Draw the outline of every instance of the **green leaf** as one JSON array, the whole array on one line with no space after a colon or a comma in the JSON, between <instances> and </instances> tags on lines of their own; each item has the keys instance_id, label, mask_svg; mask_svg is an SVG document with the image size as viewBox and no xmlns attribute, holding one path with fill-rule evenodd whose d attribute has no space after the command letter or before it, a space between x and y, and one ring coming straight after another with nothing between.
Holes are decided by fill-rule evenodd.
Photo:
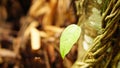
<instances>
[{"instance_id":1,"label":"green leaf","mask_svg":"<svg viewBox=\"0 0 120 68\"><path fill-rule=\"evenodd\" d=\"M71 49L74 43L75 44L79 38L81 31L81 29L78 25L72 24L67 27L65 29L62 33L60 39L60 52L63 59L65 59L63 58L67 55L65 54L68 54Z\"/></svg>"}]
</instances>

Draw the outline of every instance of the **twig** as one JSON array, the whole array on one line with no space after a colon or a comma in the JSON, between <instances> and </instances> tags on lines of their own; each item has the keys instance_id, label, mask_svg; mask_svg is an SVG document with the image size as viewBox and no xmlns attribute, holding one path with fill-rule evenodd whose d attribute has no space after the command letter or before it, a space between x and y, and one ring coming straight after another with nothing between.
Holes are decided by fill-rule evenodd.
<instances>
[{"instance_id":1,"label":"twig","mask_svg":"<svg viewBox=\"0 0 120 68\"><path fill-rule=\"evenodd\" d=\"M46 50L42 51L44 52L45 61L46 65L46 68L50 68L50 66L48 56Z\"/></svg>"}]
</instances>

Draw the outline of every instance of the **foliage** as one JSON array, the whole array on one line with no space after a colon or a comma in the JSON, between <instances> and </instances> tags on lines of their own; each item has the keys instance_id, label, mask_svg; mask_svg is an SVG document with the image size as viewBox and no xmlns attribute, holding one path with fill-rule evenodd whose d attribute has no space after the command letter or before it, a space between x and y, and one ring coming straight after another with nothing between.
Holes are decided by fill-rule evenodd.
<instances>
[{"instance_id":1,"label":"foliage","mask_svg":"<svg viewBox=\"0 0 120 68\"><path fill-rule=\"evenodd\" d=\"M79 38L81 32L81 28L78 26L74 24L72 24L67 27L65 29L62 34L60 38L60 52L63 59L67 53L68 55L68 53L71 49L74 43L75 44Z\"/></svg>"}]
</instances>

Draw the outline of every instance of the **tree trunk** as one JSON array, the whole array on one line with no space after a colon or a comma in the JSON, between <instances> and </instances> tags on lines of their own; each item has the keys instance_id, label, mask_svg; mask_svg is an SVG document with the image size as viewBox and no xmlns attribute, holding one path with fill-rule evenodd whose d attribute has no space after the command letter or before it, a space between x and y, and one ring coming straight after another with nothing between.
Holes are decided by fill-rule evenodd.
<instances>
[{"instance_id":1,"label":"tree trunk","mask_svg":"<svg viewBox=\"0 0 120 68\"><path fill-rule=\"evenodd\" d=\"M77 15L78 13L80 17L78 23L82 29L82 33L78 42L78 57L76 62L73 66L72 68L119 68L120 64L119 65L120 61L120 27L120 0L86 0L80 0L76 2L77 8Z\"/></svg>"}]
</instances>

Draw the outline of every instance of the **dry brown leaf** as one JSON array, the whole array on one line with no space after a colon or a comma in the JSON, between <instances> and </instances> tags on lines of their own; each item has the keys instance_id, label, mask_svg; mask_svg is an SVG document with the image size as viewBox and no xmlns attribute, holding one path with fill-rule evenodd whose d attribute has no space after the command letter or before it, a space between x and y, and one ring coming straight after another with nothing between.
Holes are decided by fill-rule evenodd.
<instances>
[{"instance_id":1,"label":"dry brown leaf","mask_svg":"<svg viewBox=\"0 0 120 68\"><path fill-rule=\"evenodd\" d=\"M29 11L29 15L35 17L36 18L40 16L44 15L43 18L42 22L44 26L47 25L51 25L53 23L53 19L56 11L57 5L57 0L52 0L48 1L42 0L38 0L34 1L34 2Z\"/></svg>"},{"instance_id":2,"label":"dry brown leaf","mask_svg":"<svg viewBox=\"0 0 120 68\"><path fill-rule=\"evenodd\" d=\"M44 16L43 23L46 25L52 25L53 21L54 19L55 21L54 17L56 16L57 4L58 1L56 0L49 0L51 1L47 3L49 4L45 6L48 6L50 9L50 11L46 13L45 18Z\"/></svg>"},{"instance_id":3,"label":"dry brown leaf","mask_svg":"<svg viewBox=\"0 0 120 68\"><path fill-rule=\"evenodd\" d=\"M50 57L50 61L53 62L55 61L55 53L54 46L51 44L49 44L47 48L49 57Z\"/></svg>"},{"instance_id":4,"label":"dry brown leaf","mask_svg":"<svg viewBox=\"0 0 120 68\"><path fill-rule=\"evenodd\" d=\"M24 36L26 38L29 36L31 28L38 26L38 22L36 21L35 21L31 22L31 23L27 28L25 31Z\"/></svg>"},{"instance_id":5,"label":"dry brown leaf","mask_svg":"<svg viewBox=\"0 0 120 68\"><path fill-rule=\"evenodd\" d=\"M28 14L34 17L36 17L38 10L40 10L41 6L42 7L45 2L45 0L33 0L33 2L32 6L31 6Z\"/></svg>"},{"instance_id":6,"label":"dry brown leaf","mask_svg":"<svg viewBox=\"0 0 120 68\"><path fill-rule=\"evenodd\" d=\"M45 30L51 31L57 33L61 33L63 30L64 29L56 26L52 26L48 25L49 26L45 26Z\"/></svg>"},{"instance_id":7,"label":"dry brown leaf","mask_svg":"<svg viewBox=\"0 0 120 68\"><path fill-rule=\"evenodd\" d=\"M5 49L0 49L0 56L3 57L8 57L15 58L17 55L12 51Z\"/></svg>"},{"instance_id":8,"label":"dry brown leaf","mask_svg":"<svg viewBox=\"0 0 120 68\"><path fill-rule=\"evenodd\" d=\"M40 32L40 36L45 38L48 37L47 33L46 33L43 31L38 31Z\"/></svg>"},{"instance_id":9,"label":"dry brown leaf","mask_svg":"<svg viewBox=\"0 0 120 68\"><path fill-rule=\"evenodd\" d=\"M7 12L5 7L4 6L0 6L0 22L1 20L4 21L7 19Z\"/></svg>"},{"instance_id":10,"label":"dry brown leaf","mask_svg":"<svg viewBox=\"0 0 120 68\"><path fill-rule=\"evenodd\" d=\"M19 34L23 34L23 36L22 36L22 46L20 47L23 49L25 48L25 45L27 43L31 31L31 28L34 28L38 26L38 22L37 21L32 21L29 26L25 26L25 24L23 25L23 27L22 26L21 31L19 32ZM25 26L25 27L24 26ZM26 28L25 28L26 27ZM23 29L22 28L23 28ZM24 33L24 34L23 33Z\"/></svg>"},{"instance_id":11,"label":"dry brown leaf","mask_svg":"<svg viewBox=\"0 0 120 68\"><path fill-rule=\"evenodd\" d=\"M13 40L13 51L17 54L19 54L21 41L21 37L19 37L14 39Z\"/></svg>"},{"instance_id":12,"label":"dry brown leaf","mask_svg":"<svg viewBox=\"0 0 120 68\"><path fill-rule=\"evenodd\" d=\"M37 29L33 27L33 29L32 27L30 33L31 31L31 46L33 50L37 50L40 49L41 45L40 41L41 43L41 38L40 33Z\"/></svg>"},{"instance_id":13,"label":"dry brown leaf","mask_svg":"<svg viewBox=\"0 0 120 68\"><path fill-rule=\"evenodd\" d=\"M44 25L42 26L51 25L54 23L57 27L58 26L64 25L65 21L67 25L67 23L71 23L75 22L75 17L73 12L75 11L71 11L71 9L70 5L71 1L69 0L51 0L47 1L43 0L35 0L37 1L33 0L33 2L34 2L29 11L29 15L34 17L37 18L42 17L42 22L40 22Z\"/></svg>"},{"instance_id":14,"label":"dry brown leaf","mask_svg":"<svg viewBox=\"0 0 120 68\"><path fill-rule=\"evenodd\" d=\"M48 6L43 6L45 7L40 7L42 8L37 11L36 10L36 14L33 14L37 17L41 15L48 14L50 13L50 7ZM35 13L35 12L34 11L34 13Z\"/></svg>"},{"instance_id":15,"label":"dry brown leaf","mask_svg":"<svg viewBox=\"0 0 120 68\"><path fill-rule=\"evenodd\" d=\"M64 24L66 19L67 19L66 16L66 14L69 12L67 12L70 8L70 2L72 1L68 0L58 0L58 1L57 14L58 12L57 19L56 26L59 26Z\"/></svg>"}]
</instances>

